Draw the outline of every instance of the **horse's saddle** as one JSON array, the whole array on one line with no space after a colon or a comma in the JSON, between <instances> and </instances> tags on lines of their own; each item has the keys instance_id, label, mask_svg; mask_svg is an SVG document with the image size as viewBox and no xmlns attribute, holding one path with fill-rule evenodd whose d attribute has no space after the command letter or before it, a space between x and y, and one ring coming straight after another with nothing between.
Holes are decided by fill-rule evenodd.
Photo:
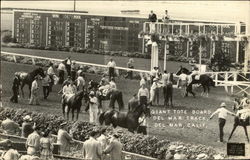
<instances>
[{"instance_id":1,"label":"horse's saddle","mask_svg":"<svg viewBox=\"0 0 250 160\"><path fill-rule=\"evenodd\" d=\"M196 75L195 76L195 80L200 80L200 74Z\"/></svg>"},{"instance_id":2,"label":"horse's saddle","mask_svg":"<svg viewBox=\"0 0 250 160\"><path fill-rule=\"evenodd\" d=\"M68 102L70 98L74 96L76 94L65 94L64 93L63 98L65 101L66 102Z\"/></svg>"},{"instance_id":3,"label":"horse's saddle","mask_svg":"<svg viewBox=\"0 0 250 160\"><path fill-rule=\"evenodd\" d=\"M24 79L28 74L29 73L23 72L17 72L18 75L20 79Z\"/></svg>"}]
</instances>

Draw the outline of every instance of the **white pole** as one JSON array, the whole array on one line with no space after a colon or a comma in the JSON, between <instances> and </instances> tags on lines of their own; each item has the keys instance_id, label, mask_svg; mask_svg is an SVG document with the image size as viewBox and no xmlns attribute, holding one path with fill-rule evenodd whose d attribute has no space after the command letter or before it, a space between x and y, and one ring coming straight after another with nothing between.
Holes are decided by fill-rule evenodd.
<instances>
[{"instance_id":1,"label":"white pole","mask_svg":"<svg viewBox=\"0 0 250 160\"><path fill-rule=\"evenodd\" d=\"M201 65L202 51L202 46L200 41L199 54L199 70L201 73Z\"/></svg>"},{"instance_id":2,"label":"white pole","mask_svg":"<svg viewBox=\"0 0 250 160\"><path fill-rule=\"evenodd\" d=\"M248 42L245 50L245 55L244 68L244 72L248 72L246 71L250 70L249 68L250 66L250 43ZM250 34L250 13L249 15L250 11L250 1L248 1L248 12L247 16L246 29L246 35L248 35L248 40L249 42L250 36L249 36Z\"/></svg>"},{"instance_id":3,"label":"white pole","mask_svg":"<svg viewBox=\"0 0 250 160\"><path fill-rule=\"evenodd\" d=\"M190 56L189 55L189 41L187 41L187 52L186 57Z\"/></svg>"},{"instance_id":4,"label":"white pole","mask_svg":"<svg viewBox=\"0 0 250 160\"><path fill-rule=\"evenodd\" d=\"M236 45L236 63L240 62L239 61L239 40L237 38Z\"/></svg>"},{"instance_id":5,"label":"white pole","mask_svg":"<svg viewBox=\"0 0 250 160\"><path fill-rule=\"evenodd\" d=\"M164 72L166 70L166 66L167 54L167 43L166 45L167 42L165 40L164 53Z\"/></svg>"}]
</instances>

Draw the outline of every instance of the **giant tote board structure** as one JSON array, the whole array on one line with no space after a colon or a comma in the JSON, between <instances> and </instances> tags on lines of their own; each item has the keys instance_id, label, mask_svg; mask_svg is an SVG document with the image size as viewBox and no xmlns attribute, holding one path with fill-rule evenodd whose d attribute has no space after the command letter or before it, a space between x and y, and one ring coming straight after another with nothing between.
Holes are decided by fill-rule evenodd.
<instances>
[{"instance_id":1,"label":"giant tote board structure","mask_svg":"<svg viewBox=\"0 0 250 160\"><path fill-rule=\"evenodd\" d=\"M147 17L143 17L142 15L125 15L121 14L116 16L104 15L92 15L87 13L65 12L24 10L13 10L13 37L16 38L18 43L40 46L61 48L68 47L98 49L108 51L120 51L139 52L145 54L151 54L146 52L147 48L145 39L139 38L137 37L143 32L147 32L148 28ZM211 30L215 30L215 32L222 33L239 32L244 33L245 28L244 24L229 22L211 22L203 20L202 21L173 19L169 25L169 34L173 35L183 35L189 33L195 33L210 32ZM196 47L196 43L190 43L179 41L174 41L169 44L169 49L173 48L169 54L176 56L193 57L198 56L192 50ZM241 44L234 41L232 41L233 45L228 44L229 40L223 44L225 49L231 57L232 62L243 62L244 60ZM203 58L209 59L213 51L212 44L206 48ZM167 25L163 23L159 23L157 26L157 32L161 33ZM159 47L159 56L163 56L164 52L164 47Z\"/></svg>"}]
</instances>

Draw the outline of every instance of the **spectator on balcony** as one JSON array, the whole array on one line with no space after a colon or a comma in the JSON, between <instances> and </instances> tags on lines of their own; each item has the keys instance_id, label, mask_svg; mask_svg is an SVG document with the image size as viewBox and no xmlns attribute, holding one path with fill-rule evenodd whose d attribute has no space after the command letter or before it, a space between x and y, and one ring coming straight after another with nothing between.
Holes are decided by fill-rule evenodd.
<instances>
[{"instance_id":1,"label":"spectator on balcony","mask_svg":"<svg viewBox=\"0 0 250 160\"><path fill-rule=\"evenodd\" d=\"M134 64L134 60L131 58L130 58L127 64L127 68L133 69L134 67L133 62ZM133 77L133 71L129 71L128 69L127 73L126 78L132 79Z\"/></svg>"},{"instance_id":2,"label":"spectator on balcony","mask_svg":"<svg viewBox=\"0 0 250 160\"><path fill-rule=\"evenodd\" d=\"M64 76L66 71L65 62L66 61L62 61L59 65L58 67L59 79L58 83L61 84L64 82Z\"/></svg>"},{"instance_id":3,"label":"spectator on balcony","mask_svg":"<svg viewBox=\"0 0 250 160\"><path fill-rule=\"evenodd\" d=\"M168 14L168 10L165 10L165 14L162 19L164 23L169 23L170 17Z\"/></svg>"},{"instance_id":4,"label":"spectator on balcony","mask_svg":"<svg viewBox=\"0 0 250 160\"><path fill-rule=\"evenodd\" d=\"M109 69L109 80L112 80L110 79L115 77L115 71L116 63L115 62L111 57L110 60L107 65Z\"/></svg>"},{"instance_id":5,"label":"spectator on balcony","mask_svg":"<svg viewBox=\"0 0 250 160\"><path fill-rule=\"evenodd\" d=\"M65 65L68 76L71 76L71 65L72 63L71 58L69 55L65 60Z\"/></svg>"},{"instance_id":6,"label":"spectator on balcony","mask_svg":"<svg viewBox=\"0 0 250 160\"><path fill-rule=\"evenodd\" d=\"M155 22L157 21L157 17L155 13L154 13L152 9L151 11L148 18L151 23L150 24L150 33L154 33L155 31Z\"/></svg>"},{"instance_id":7,"label":"spectator on balcony","mask_svg":"<svg viewBox=\"0 0 250 160\"><path fill-rule=\"evenodd\" d=\"M170 16L168 14L168 10L165 10L165 14L162 19L163 22L165 23L169 23L170 21ZM163 33L167 34L169 31L169 27L166 25L164 25L163 28Z\"/></svg>"},{"instance_id":8,"label":"spectator on balcony","mask_svg":"<svg viewBox=\"0 0 250 160\"><path fill-rule=\"evenodd\" d=\"M49 90L51 93L52 91L52 86L53 86L55 82L54 79L55 74L56 76L53 63L48 64L50 65L50 66L47 71L47 73L49 76L51 80L49 87L50 85Z\"/></svg>"}]
</instances>

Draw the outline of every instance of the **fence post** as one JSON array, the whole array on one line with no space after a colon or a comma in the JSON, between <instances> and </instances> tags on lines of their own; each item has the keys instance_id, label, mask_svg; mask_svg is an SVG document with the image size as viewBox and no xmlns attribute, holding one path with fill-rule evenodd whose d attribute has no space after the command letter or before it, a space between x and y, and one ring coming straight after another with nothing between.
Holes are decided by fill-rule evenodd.
<instances>
[{"instance_id":1,"label":"fence post","mask_svg":"<svg viewBox=\"0 0 250 160\"><path fill-rule=\"evenodd\" d=\"M215 86L218 86L218 73L215 73Z\"/></svg>"},{"instance_id":2,"label":"fence post","mask_svg":"<svg viewBox=\"0 0 250 160\"><path fill-rule=\"evenodd\" d=\"M225 90L228 94L228 82L227 84L228 80L228 72L225 72L225 82L227 83L224 84L225 88Z\"/></svg>"},{"instance_id":3,"label":"fence post","mask_svg":"<svg viewBox=\"0 0 250 160\"><path fill-rule=\"evenodd\" d=\"M35 65L36 63L35 64L35 60L32 56L32 64Z\"/></svg>"},{"instance_id":4,"label":"fence post","mask_svg":"<svg viewBox=\"0 0 250 160\"><path fill-rule=\"evenodd\" d=\"M237 75L239 75L235 72L234 74L233 72L233 83L235 84L236 81L237 83ZM234 90L234 85L232 83L231 90L231 94L233 94Z\"/></svg>"},{"instance_id":5,"label":"fence post","mask_svg":"<svg viewBox=\"0 0 250 160\"><path fill-rule=\"evenodd\" d=\"M16 57L17 56L13 55L14 62L17 63Z\"/></svg>"}]
</instances>

